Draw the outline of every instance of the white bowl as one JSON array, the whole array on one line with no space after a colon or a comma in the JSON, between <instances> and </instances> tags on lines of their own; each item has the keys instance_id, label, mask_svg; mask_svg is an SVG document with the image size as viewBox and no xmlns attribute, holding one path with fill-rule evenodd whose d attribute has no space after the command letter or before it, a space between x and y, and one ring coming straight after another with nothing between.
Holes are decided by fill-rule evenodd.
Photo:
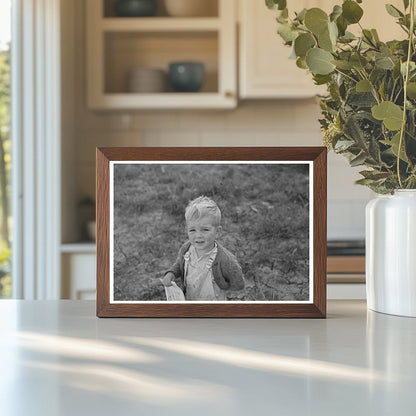
<instances>
[{"instance_id":1,"label":"white bowl","mask_svg":"<svg viewBox=\"0 0 416 416\"><path fill-rule=\"evenodd\" d=\"M165 71L160 69L146 68L137 68L130 71L128 79L128 91L134 93L156 93L165 92L167 88L167 75Z\"/></svg>"},{"instance_id":2,"label":"white bowl","mask_svg":"<svg viewBox=\"0 0 416 416\"><path fill-rule=\"evenodd\" d=\"M165 0L165 7L168 15L176 17L190 17L205 16L209 17L218 15L218 0Z\"/></svg>"}]
</instances>

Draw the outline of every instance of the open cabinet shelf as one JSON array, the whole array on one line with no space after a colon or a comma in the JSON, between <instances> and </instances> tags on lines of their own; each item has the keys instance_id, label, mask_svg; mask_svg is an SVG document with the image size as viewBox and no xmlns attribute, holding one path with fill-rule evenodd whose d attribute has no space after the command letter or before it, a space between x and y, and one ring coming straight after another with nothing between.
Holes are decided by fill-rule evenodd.
<instances>
[{"instance_id":1,"label":"open cabinet shelf","mask_svg":"<svg viewBox=\"0 0 416 416\"><path fill-rule=\"evenodd\" d=\"M139 32L154 31L160 32L171 31L194 31L194 32L210 30L217 31L221 29L221 22L219 18L211 17L180 18L170 17L138 18L122 18L116 17L114 18L107 18L101 19L101 29L106 32L115 31L135 31Z\"/></svg>"},{"instance_id":2,"label":"open cabinet shelf","mask_svg":"<svg viewBox=\"0 0 416 416\"><path fill-rule=\"evenodd\" d=\"M235 3L228 0L218 0L218 17L198 17L186 18L162 16L152 17L129 18L108 16L103 9L107 5L101 0L89 0L86 5L87 9L87 99L88 107L92 109L148 109L187 108L191 109L216 108L233 108L237 106L236 75L236 32ZM203 85L199 91L190 93L175 92L168 80L167 75L170 62L199 61L204 65L205 76ZM158 92L136 92L129 87L129 75L132 71L144 69L164 71L167 85Z\"/></svg>"}]
</instances>

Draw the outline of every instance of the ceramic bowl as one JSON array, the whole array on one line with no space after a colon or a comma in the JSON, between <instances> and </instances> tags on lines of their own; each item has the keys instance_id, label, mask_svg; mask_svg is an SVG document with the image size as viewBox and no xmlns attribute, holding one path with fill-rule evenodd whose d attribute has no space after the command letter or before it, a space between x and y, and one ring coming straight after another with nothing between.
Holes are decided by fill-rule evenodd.
<instances>
[{"instance_id":1,"label":"ceramic bowl","mask_svg":"<svg viewBox=\"0 0 416 416\"><path fill-rule=\"evenodd\" d=\"M167 75L165 71L160 69L146 68L137 68L130 71L128 78L128 91L132 93L159 93L167 91Z\"/></svg>"},{"instance_id":2,"label":"ceramic bowl","mask_svg":"<svg viewBox=\"0 0 416 416\"><path fill-rule=\"evenodd\" d=\"M205 76L205 71L204 64L200 62L182 61L184 62L173 62L169 64L169 79L173 89L178 92L196 92L200 90L204 82Z\"/></svg>"},{"instance_id":3,"label":"ceramic bowl","mask_svg":"<svg viewBox=\"0 0 416 416\"><path fill-rule=\"evenodd\" d=\"M186 17L209 16L218 16L218 4L217 0L165 0L165 7L168 15L175 17Z\"/></svg>"},{"instance_id":4,"label":"ceramic bowl","mask_svg":"<svg viewBox=\"0 0 416 416\"><path fill-rule=\"evenodd\" d=\"M157 4L156 0L118 0L114 5L114 9L116 16L123 17L145 17L152 16L156 15L157 9Z\"/></svg>"}]
</instances>

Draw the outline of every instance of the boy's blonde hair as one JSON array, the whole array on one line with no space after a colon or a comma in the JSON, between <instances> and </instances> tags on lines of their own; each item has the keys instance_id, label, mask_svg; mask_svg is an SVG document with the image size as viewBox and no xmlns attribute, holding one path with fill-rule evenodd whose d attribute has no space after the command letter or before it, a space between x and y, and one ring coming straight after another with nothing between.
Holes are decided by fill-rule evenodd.
<instances>
[{"instance_id":1,"label":"boy's blonde hair","mask_svg":"<svg viewBox=\"0 0 416 416\"><path fill-rule=\"evenodd\" d=\"M219 226L221 222L221 212L219 208L215 202L209 198L205 196L201 196L191 201L190 201L185 211L185 219L187 223L192 220L196 220L202 217L207 216L211 216L215 220L213 225Z\"/></svg>"}]
</instances>

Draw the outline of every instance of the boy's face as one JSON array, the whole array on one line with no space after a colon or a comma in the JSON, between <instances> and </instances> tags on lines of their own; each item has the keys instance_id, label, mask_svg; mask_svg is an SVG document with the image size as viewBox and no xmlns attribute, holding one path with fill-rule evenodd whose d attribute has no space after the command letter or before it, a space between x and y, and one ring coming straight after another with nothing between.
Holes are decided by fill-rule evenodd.
<instances>
[{"instance_id":1,"label":"boy's face","mask_svg":"<svg viewBox=\"0 0 416 416\"><path fill-rule=\"evenodd\" d=\"M205 216L195 220L191 220L187 223L186 228L190 242L196 248L198 255L200 255L209 252L214 247L214 243L218 236L221 230L220 226L215 225L215 219L209 216Z\"/></svg>"}]
</instances>

